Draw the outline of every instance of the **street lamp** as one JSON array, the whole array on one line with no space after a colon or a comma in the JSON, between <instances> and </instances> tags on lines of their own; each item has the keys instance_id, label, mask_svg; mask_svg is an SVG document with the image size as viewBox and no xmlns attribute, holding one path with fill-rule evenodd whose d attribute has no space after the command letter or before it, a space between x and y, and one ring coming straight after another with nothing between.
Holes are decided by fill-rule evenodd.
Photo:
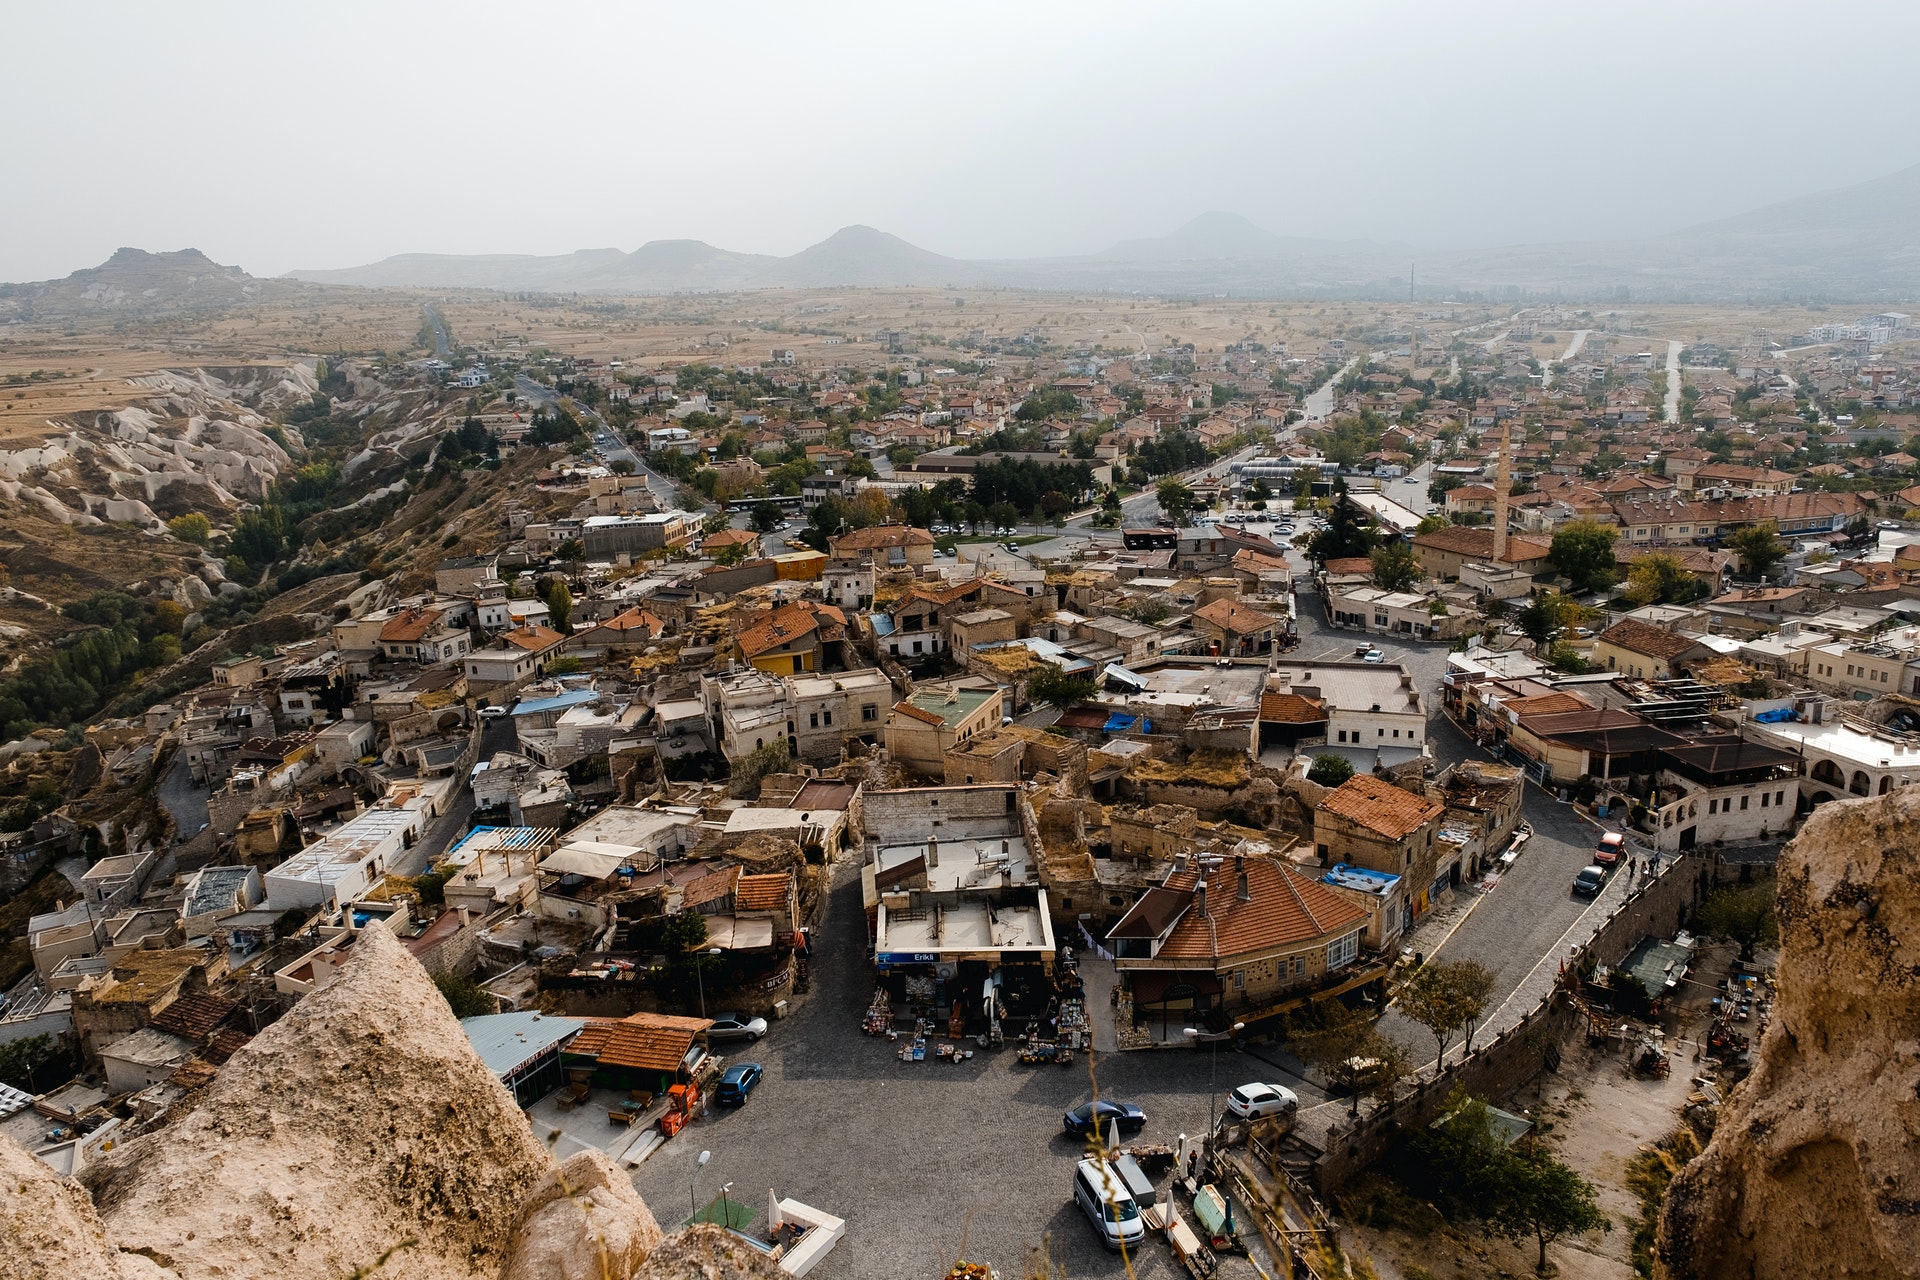
<instances>
[{"instance_id":1,"label":"street lamp","mask_svg":"<svg viewBox=\"0 0 1920 1280\"><path fill-rule=\"evenodd\" d=\"M727 1196L733 1183L729 1181L724 1183L721 1190L723 1203L723 1227L731 1230L730 1202Z\"/></svg>"},{"instance_id":2,"label":"street lamp","mask_svg":"<svg viewBox=\"0 0 1920 1280\"><path fill-rule=\"evenodd\" d=\"M701 1017L705 1018L704 993L704 965L697 960L696 965L696 975L699 991ZM716 947L707 949L706 955L710 957L718 957L723 953L721 948Z\"/></svg>"},{"instance_id":3,"label":"street lamp","mask_svg":"<svg viewBox=\"0 0 1920 1280\"><path fill-rule=\"evenodd\" d=\"M1205 1042L1210 1045L1209 1097L1209 1134L1211 1135L1217 1125L1216 1112L1217 1046L1222 1039L1229 1039L1244 1029L1245 1023L1235 1022L1226 1033L1211 1033L1195 1027L1185 1027L1182 1032L1196 1043Z\"/></svg>"},{"instance_id":4,"label":"street lamp","mask_svg":"<svg viewBox=\"0 0 1920 1280\"><path fill-rule=\"evenodd\" d=\"M690 1180L690 1222L697 1217L697 1180L698 1172L709 1162L711 1155L710 1150L704 1150L699 1153L693 1174Z\"/></svg>"}]
</instances>

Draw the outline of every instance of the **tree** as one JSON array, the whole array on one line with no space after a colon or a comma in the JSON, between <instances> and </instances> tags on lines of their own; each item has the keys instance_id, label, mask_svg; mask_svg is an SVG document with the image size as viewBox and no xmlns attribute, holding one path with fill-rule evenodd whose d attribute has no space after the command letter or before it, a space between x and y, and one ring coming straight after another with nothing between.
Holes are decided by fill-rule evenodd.
<instances>
[{"instance_id":1,"label":"tree","mask_svg":"<svg viewBox=\"0 0 1920 1280\"><path fill-rule=\"evenodd\" d=\"M196 544L204 545L211 534L211 523L205 515L197 512L190 512L170 519L167 523L168 531L179 540Z\"/></svg>"},{"instance_id":2,"label":"tree","mask_svg":"<svg viewBox=\"0 0 1920 1280\"><path fill-rule=\"evenodd\" d=\"M570 616L573 600L565 578L554 577L547 580L544 597L548 606L550 623L553 629L564 634L571 634Z\"/></svg>"},{"instance_id":3,"label":"tree","mask_svg":"<svg viewBox=\"0 0 1920 1280\"><path fill-rule=\"evenodd\" d=\"M1431 962L1422 966L1403 984L1395 997L1395 1003L1406 1016L1426 1027L1436 1039L1437 1057L1443 1060L1447 1047L1454 1035L1483 1017L1493 983L1493 975L1481 965L1470 962Z\"/></svg>"},{"instance_id":4,"label":"tree","mask_svg":"<svg viewBox=\"0 0 1920 1280\"><path fill-rule=\"evenodd\" d=\"M1496 1193L1487 1222L1492 1231L1517 1244L1531 1237L1538 1244L1537 1274L1548 1274L1547 1246L1562 1236L1612 1228L1612 1222L1599 1210L1596 1188L1565 1163L1537 1145L1524 1152L1511 1153L1496 1165Z\"/></svg>"},{"instance_id":5,"label":"tree","mask_svg":"<svg viewBox=\"0 0 1920 1280\"><path fill-rule=\"evenodd\" d=\"M1548 562L1558 572L1570 579L1578 590L1591 590L1610 585L1616 580L1617 568L1613 553L1617 530L1589 519L1570 521L1555 532L1549 549Z\"/></svg>"},{"instance_id":6,"label":"tree","mask_svg":"<svg viewBox=\"0 0 1920 1280\"><path fill-rule=\"evenodd\" d=\"M1422 536L1440 531L1449 527L1449 521L1445 516L1438 513L1434 513L1423 517L1416 527L1415 532L1416 536Z\"/></svg>"},{"instance_id":7,"label":"tree","mask_svg":"<svg viewBox=\"0 0 1920 1280\"><path fill-rule=\"evenodd\" d=\"M1369 555L1378 540L1379 532L1372 524L1361 524L1355 504L1346 500L1345 481L1336 479L1334 486L1327 526L1304 541L1303 548L1314 562L1324 565L1328 560Z\"/></svg>"},{"instance_id":8,"label":"tree","mask_svg":"<svg viewBox=\"0 0 1920 1280\"><path fill-rule=\"evenodd\" d=\"M1307 774L1308 780L1325 787L1338 787L1354 775L1355 769L1352 763L1343 755L1327 752L1315 756Z\"/></svg>"},{"instance_id":9,"label":"tree","mask_svg":"<svg viewBox=\"0 0 1920 1280\"><path fill-rule=\"evenodd\" d=\"M497 1006L495 999L469 978L445 974L433 977L434 983L448 1003L457 1018L463 1018L490 1015L496 1012Z\"/></svg>"},{"instance_id":10,"label":"tree","mask_svg":"<svg viewBox=\"0 0 1920 1280\"><path fill-rule=\"evenodd\" d=\"M771 501L762 501L755 504L751 511L750 524L755 531L763 534L771 532L779 526L782 518L778 507Z\"/></svg>"},{"instance_id":11,"label":"tree","mask_svg":"<svg viewBox=\"0 0 1920 1280\"><path fill-rule=\"evenodd\" d=\"M1774 944L1778 938L1778 920L1774 909L1775 885L1771 880L1749 886L1715 889L1695 913L1694 924L1704 934L1738 942L1742 960L1751 959L1757 946Z\"/></svg>"},{"instance_id":12,"label":"tree","mask_svg":"<svg viewBox=\"0 0 1920 1280\"><path fill-rule=\"evenodd\" d=\"M1387 592L1401 592L1409 590L1421 578L1421 567L1410 546L1403 542L1392 542L1376 547L1371 553L1372 576L1375 587Z\"/></svg>"},{"instance_id":13,"label":"tree","mask_svg":"<svg viewBox=\"0 0 1920 1280\"><path fill-rule=\"evenodd\" d=\"M786 738L777 738L763 746L758 748L735 763L731 771L730 789L737 795L743 797L757 797L759 786L766 776L786 770L791 761L791 751Z\"/></svg>"},{"instance_id":14,"label":"tree","mask_svg":"<svg viewBox=\"0 0 1920 1280\"><path fill-rule=\"evenodd\" d=\"M1674 554L1658 552L1641 557L1634 562L1628 573L1625 595L1628 601L1638 607L1656 604L1682 603L1692 599L1698 594L1699 583Z\"/></svg>"},{"instance_id":15,"label":"tree","mask_svg":"<svg viewBox=\"0 0 1920 1280\"><path fill-rule=\"evenodd\" d=\"M635 464L630 458L620 458L612 461L609 465L612 472L617 475L624 476L633 474L636 469Z\"/></svg>"},{"instance_id":16,"label":"tree","mask_svg":"<svg viewBox=\"0 0 1920 1280\"><path fill-rule=\"evenodd\" d=\"M1757 578L1764 577L1767 571L1787 555L1788 549L1778 536L1777 525L1772 520L1741 528L1726 538L1725 547L1739 556L1750 576Z\"/></svg>"},{"instance_id":17,"label":"tree","mask_svg":"<svg viewBox=\"0 0 1920 1280\"><path fill-rule=\"evenodd\" d=\"M59 1048L52 1035L42 1034L16 1040L0 1046L0 1083L35 1094L41 1091L39 1078L44 1068L62 1056Z\"/></svg>"},{"instance_id":18,"label":"tree","mask_svg":"<svg viewBox=\"0 0 1920 1280\"><path fill-rule=\"evenodd\" d=\"M1351 1115L1358 1115L1361 1098L1390 1099L1402 1080L1411 1072L1405 1048L1381 1034L1368 1016L1331 999L1319 1006L1316 1022L1289 1031L1289 1040L1302 1059L1320 1068L1334 1088L1348 1092L1352 1098Z\"/></svg>"},{"instance_id":19,"label":"tree","mask_svg":"<svg viewBox=\"0 0 1920 1280\"><path fill-rule=\"evenodd\" d=\"M1199 504L1190 486L1177 478L1170 477L1160 481L1156 487L1156 499L1160 508L1170 523L1177 527L1183 524L1186 518Z\"/></svg>"},{"instance_id":20,"label":"tree","mask_svg":"<svg viewBox=\"0 0 1920 1280\"><path fill-rule=\"evenodd\" d=\"M1254 504L1256 509L1262 509L1265 503L1274 496L1273 490L1264 478L1257 478L1248 486L1246 497Z\"/></svg>"},{"instance_id":21,"label":"tree","mask_svg":"<svg viewBox=\"0 0 1920 1280\"><path fill-rule=\"evenodd\" d=\"M1062 666L1052 663L1042 662L1026 677L1025 686L1028 698L1036 704L1064 707L1091 700L1099 690L1095 679L1089 674L1067 674Z\"/></svg>"}]
</instances>

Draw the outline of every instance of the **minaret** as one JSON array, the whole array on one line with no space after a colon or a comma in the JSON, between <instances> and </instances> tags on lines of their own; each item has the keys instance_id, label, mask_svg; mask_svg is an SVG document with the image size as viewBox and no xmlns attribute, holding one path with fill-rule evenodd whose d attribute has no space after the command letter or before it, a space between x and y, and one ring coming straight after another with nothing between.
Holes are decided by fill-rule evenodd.
<instances>
[{"instance_id":1,"label":"minaret","mask_svg":"<svg viewBox=\"0 0 1920 1280\"><path fill-rule=\"evenodd\" d=\"M1503 564L1507 549L1508 527L1508 505L1510 481L1510 423L1503 424L1498 451L1495 485L1494 540L1493 561L1496 569Z\"/></svg>"}]
</instances>

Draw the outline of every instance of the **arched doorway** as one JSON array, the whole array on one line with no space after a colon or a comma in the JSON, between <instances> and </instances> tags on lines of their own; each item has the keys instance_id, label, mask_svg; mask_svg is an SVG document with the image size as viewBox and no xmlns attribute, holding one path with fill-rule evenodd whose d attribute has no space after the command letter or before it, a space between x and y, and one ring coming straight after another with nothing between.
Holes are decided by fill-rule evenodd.
<instances>
[{"instance_id":1,"label":"arched doorway","mask_svg":"<svg viewBox=\"0 0 1920 1280\"><path fill-rule=\"evenodd\" d=\"M1846 784L1845 776L1832 761L1823 759L1817 762L1809 773L1812 778L1838 788L1844 788Z\"/></svg>"},{"instance_id":2,"label":"arched doorway","mask_svg":"<svg viewBox=\"0 0 1920 1280\"><path fill-rule=\"evenodd\" d=\"M1872 794L1872 786L1870 778L1864 771L1855 771L1849 789L1852 794L1859 796L1867 796Z\"/></svg>"}]
</instances>

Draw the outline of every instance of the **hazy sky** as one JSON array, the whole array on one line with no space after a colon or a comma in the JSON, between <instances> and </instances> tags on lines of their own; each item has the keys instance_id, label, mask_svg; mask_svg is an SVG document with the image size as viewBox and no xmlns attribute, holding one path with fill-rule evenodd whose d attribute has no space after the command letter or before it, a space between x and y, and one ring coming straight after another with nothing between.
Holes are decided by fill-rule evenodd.
<instances>
[{"instance_id":1,"label":"hazy sky","mask_svg":"<svg viewBox=\"0 0 1920 1280\"><path fill-rule=\"evenodd\" d=\"M1910 84L1891 69L1920 32L1920 5L1731 3L1179 3L687 3L129 3L23 0L7 9L8 65L0 89L8 143L0 170L0 280L48 278L100 262L116 247L195 248L258 274L359 264L404 251L553 253L687 236L732 249L789 254L849 223L869 223L956 257L1094 252L1119 238L1160 234L1206 209L1232 209L1277 232L1456 246L1646 234L1886 173L1920 160Z\"/></svg>"}]
</instances>

